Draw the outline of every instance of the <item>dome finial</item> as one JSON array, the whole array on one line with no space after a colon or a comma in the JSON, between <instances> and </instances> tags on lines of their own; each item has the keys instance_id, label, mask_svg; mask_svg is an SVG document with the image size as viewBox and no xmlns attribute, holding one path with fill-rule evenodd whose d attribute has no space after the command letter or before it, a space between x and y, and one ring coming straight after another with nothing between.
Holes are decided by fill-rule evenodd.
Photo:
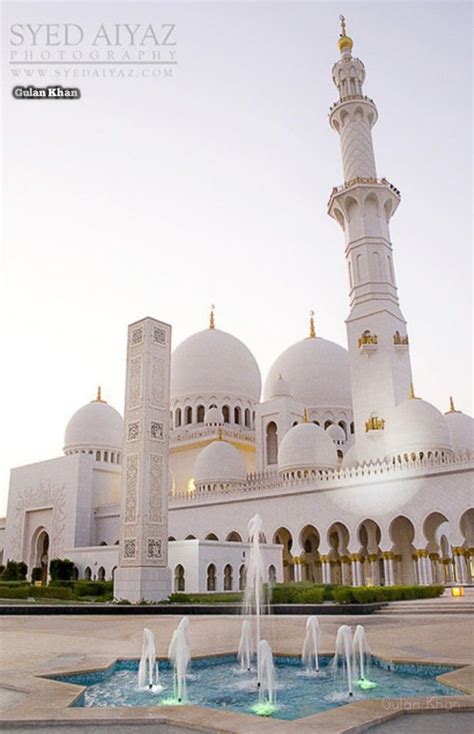
<instances>
[{"instance_id":1,"label":"dome finial","mask_svg":"<svg viewBox=\"0 0 474 734\"><path fill-rule=\"evenodd\" d=\"M448 412L451 413L458 413L461 411L456 410L453 398L453 396L449 396L449 401L450 407Z\"/></svg>"},{"instance_id":2,"label":"dome finial","mask_svg":"<svg viewBox=\"0 0 474 734\"><path fill-rule=\"evenodd\" d=\"M314 310L310 310L310 321L309 338L315 338L316 336L315 326L314 317Z\"/></svg>"},{"instance_id":3,"label":"dome finial","mask_svg":"<svg viewBox=\"0 0 474 734\"><path fill-rule=\"evenodd\" d=\"M346 21L344 16L340 14L339 18L341 25L341 31L340 36L338 42L338 47L341 52L347 48L350 52L353 46L353 42L351 38L346 35Z\"/></svg>"},{"instance_id":4,"label":"dome finial","mask_svg":"<svg viewBox=\"0 0 474 734\"><path fill-rule=\"evenodd\" d=\"M307 408L304 409L303 422L305 423L309 423L309 419L308 410Z\"/></svg>"},{"instance_id":5,"label":"dome finial","mask_svg":"<svg viewBox=\"0 0 474 734\"><path fill-rule=\"evenodd\" d=\"M97 392L97 396L95 402L97 402L106 403L106 401L102 399L102 397L101 386L98 386Z\"/></svg>"},{"instance_id":6,"label":"dome finial","mask_svg":"<svg viewBox=\"0 0 474 734\"><path fill-rule=\"evenodd\" d=\"M416 395L415 394L413 382L410 383L409 395L409 399L418 399Z\"/></svg>"},{"instance_id":7,"label":"dome finial","mask_svg":"<svg viewBox=\"0 0 474 734\"><path fill-rule=\"evenodd\" d=\"M215 329L215 320L214 315L215 305L213 304L211 304L211 308L209 322L209 329Z\"/></svg>"}]
</instances>

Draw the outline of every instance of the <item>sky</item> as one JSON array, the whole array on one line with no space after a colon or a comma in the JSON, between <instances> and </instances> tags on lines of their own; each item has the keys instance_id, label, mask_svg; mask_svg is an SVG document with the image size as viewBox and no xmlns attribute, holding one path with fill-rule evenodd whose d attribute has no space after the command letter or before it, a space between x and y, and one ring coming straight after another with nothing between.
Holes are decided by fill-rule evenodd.
<instances>
[{"instance_id":1,"label":"sky","mask_svg":"<svg viewBox=\"0 0 474 734\"><path fill-rule=\"evenodd\" d=\"M376 101L380 118L373 131L377 171L401 190L402 202L390 226L401 307L407 320L416 393L445 411L451 393L459 409L472 414L472 116L472 8L468 2L297 2L3 3L2 190L3 435L0 462L0 515L5 512L10 468L61 455L65 425L76 409L93 398L100 383L105 400L123 411L127 324L148 315L172 324L174 345L207 326L210 303L216 304L216 326L239 337L254 352L264 377L276 357L291 344L307 336L310 309L315 309L317 334L346 346L345 322L349 307L343 233L325 211L332 187L343 182L339 138L328 126L328 108L337 98L330 71L338 56L339 13L345 14L354 49L366 66L365 93ZM143 39L147 25L173 27L170 44L157 47L170 65L122 65L125 51L135 61L138 51L153 52ZM11 94L12 86L58 84L80 87L81 100L17 100ZM116 65L69 64L75 51L86 61L92 52L115 54ZM47 52L53 64L11 64ZM132 47L126 25L138 26ZM117 46L112 32L119 23L121 35ZM70 46L66 46L64 24L68 24ZM68 63L57 65L59 50ZM102 23L105 32L93 47ZM52 24L48 46L45 25Z\"/></svg>"}]
</instances>

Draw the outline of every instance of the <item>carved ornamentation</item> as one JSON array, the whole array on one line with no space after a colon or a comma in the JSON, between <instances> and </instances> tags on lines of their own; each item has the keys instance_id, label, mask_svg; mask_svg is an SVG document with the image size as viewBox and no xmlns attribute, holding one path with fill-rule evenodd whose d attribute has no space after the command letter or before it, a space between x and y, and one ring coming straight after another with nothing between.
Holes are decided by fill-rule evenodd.
<instances>
[{"instance_id":1,"label":"carved ornamentation","mask_svg":"<svg viewBox=\"0 0 474 734\"><path fill-rule=\"evenodd\" d=\"M160 523L162 520L162 495L163 457L158 454L151 454L150 459L150 469L148 521L154 523Z\"/></svg>"},{"instance_id":2,"label":"carved ornamentation","mask_svg":"<svg viewBox=\"0 0 474 734\"><path fill-rule=\"evenodd\" d=\"M127 440L130 441L136 440L139 438L140 430L140 426L139 421L135 421L128 424L127 436Z\"/></svg>"},{"instance_id":3,"label":"carved ornamentation","mask_svg":"<svg viewBox=\"0 0 474 734\"><path fill-rule=\"evenodd\" d=\"M124 559L135 559L137 554L137 544L136 539L126 539L124 542Z\"/></svg>"},{"instance_id":4,"label":"carved ornamentation","mask_svg":"<svg viewBox=\"0 0 474 734\"><path fill-rule=\"evenodd\" d=\"M126 496L125 501L126 505L125 514L125 522L134 522L136 519L137 495L138 463L138 454L127 455L126 462Z\"/></svg>"},{"instance_id":5,"label":"carved ornamentation","mask_svg":"<svg viewBox=\"0 0 474 734\"><path fill-rule=\"evenodd\" d=\"M152 559L162 559L162 543L161 539L149 538L147 544L147 558Z\"/></svg>"},{"instance_id":6,"label":"carved ornamentation","mask_svg":"<svg viewBox=\"0 0 474 734\"><path fill-rule=\"evenodd\" d=\"M41 509L47 506L52 507L53 515L50 541L51 543L50 556L60 555L63 548L63 537L66 521L66 505L65 484L59 485L50 483L46 484L41 483L38 487L30 487L19 491L14 508L14 517L10 543L10 553L12 557L18 559L22 557L23 532L25 521L25 512L37 509Z\"/></svg>"},{"instance_id":7,"label":"carved ornamentation","mask_svg":"<svg viewBox=\"0 0 474 734\"><path fill-rule=\"evenodd\" d=\"M365 422L365 431L368 432L374 430L384 430L385 424L385 420L381 419L376 416L372 416Z\"/></svg>"},{"instance_id":8,"label":"carved ornamentation","mask_svg":"<svg viewBox=\"0 0 474 734\"><path fill-rule=\"evenodd\" d=\"M141 326L133 329L132 328L131 337L131 343L134 347L135 346L143 342L144 334L144 330L142 326Z\"/></svg>"},{"instance_id":9,"label":"carved ornamentation","mask_svg":"<svg viewBox=\"0 0 474 734\"><path fill-rule=\"evenodd\" d=\"M129 393L128 397L129 401L129 410L139 406L141 402L142 365L142 356L138 356L131 359L130 366L130 372Z\"/></svg>"},{"instance_id":10,"label":"carved ornamentation","mask_svg":"<svg viewBox=\"0 0 474 734\"><path fill-rule=\"evenodd\" d=\"M162 329L159 327L153 327L152 339L153 343L164 345L166 342L166 332Z\"/></svg>"},{"instance_id":11,"label":"carved ornamentation","mask_svg":"<svg viewBox=\"0 0 474 734\"><path fill-rule=\"evenodd\" d=\"M156 421L152 421L150 425L150 434L152 439L163 441L163 423L158 422Z\"/></svg>"},{"instance_id":12,"label":"carved ornamentation","mask_svg":"<svg viewBox=\"0 0 474 734\"><path fill-rule=\"evenodd\" d=\"M154 358L152 364L151 391L150 400L152 405L160 407L164 407L164 392L165 370L165 364L164 360L158 358Z\"/></svg>"}]
</instances>

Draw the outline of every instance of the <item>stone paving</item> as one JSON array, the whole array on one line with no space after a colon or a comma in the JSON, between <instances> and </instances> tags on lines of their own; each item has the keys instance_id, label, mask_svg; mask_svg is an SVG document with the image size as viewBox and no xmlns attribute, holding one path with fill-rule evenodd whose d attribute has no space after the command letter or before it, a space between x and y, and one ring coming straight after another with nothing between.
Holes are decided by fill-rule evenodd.
<instances>
[{"instance_id":1,"label":"stone paving","mask_svg":"<svg viewBox=\"0 0 474 734\"><path fill-rule=\"evenodd\" d=\"M139 657L143 626L151 628L156 636L158 656L165 656L172 631L180 619L175 616L111 616L2 616L0 622L0 728L36 722L45 726L73 726L79 724L90 734L89 724L103 732L113 731L113 722L122 724L121 733L148 730L139 725L155 722L155 732L162 734L179 734L186 732L232 732L243 734L274 732L280 734L319 732L330 734L366 731L372 723L383 722L395 714L378 700L360 702L292 722L271 720L190 706L135 709L97 709L67 708L77 695L77 687L40 678L41 674L92 669L109 665L116 657ZM469 694L474 693L472 617L460 613L459 600L451 600L454 614L343 616L321 616L322 652L333 653L336 630L340 624L364 624L374 654L393 660L451 663L466 666L443 677L455 688ZM237 617L192 616L190 630L193 656L236 651L242 621ZM262 631L276 653L298 654L301 649L306 617L264 617ZM444 710L466 711L474 710L474 695L458 696L443 698ZM419 698L417 706L429 711L428 703ZM448 716L452 723L456 716Z\"/></svg>"}]
</instances>

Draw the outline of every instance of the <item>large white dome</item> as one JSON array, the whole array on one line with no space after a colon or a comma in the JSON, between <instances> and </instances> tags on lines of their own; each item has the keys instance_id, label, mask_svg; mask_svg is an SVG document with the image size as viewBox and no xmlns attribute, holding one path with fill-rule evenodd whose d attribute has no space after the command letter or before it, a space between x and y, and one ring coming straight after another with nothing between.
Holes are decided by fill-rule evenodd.
<instances>
[{"instance_id":1,"label":"large white dome","mask_svg":"<svg viewBox=\"0 0 474 734\"><path fill-rule=\"evenodd\" d=\"M260 400L261 386L261 377L258 365L250 350L239 340L230 334L214 328L209 328L193 335L180 344L173 352L171 363L171 400L197 395L221 395L246 398L256 402Z\"/></svg>"},{"instance_id":2,"label":"large white dome","mask_svg":"<svg viewBox=\"0 0 474 734\"><path fill-rule=\"evenodd\" d=\"M452 452L452 443L450 434L445 418L438 409L426 401L416 398L411 398L404 401L394 408L386 419L385 428L385 442L387 458L399 455L423 452Z\"/></svg>"},{"instance_id":3,"label":"large white dome","mask_svg":"<svg viewBox=\"0 0 474 734\"><path fill-rule=\"evenodd\" d=\"M445 414L444 419L449 429L454 451L459 452L468 450L474 452L474 419L470 416L459 411L454 410Z\"/></svg>"},{"instance_id":4,"label":"large white dome","mask_svg":"<svg viewBox=\"0 0 474 734\"><path fill-rule=\"evenodd\" d=\"M307 407L351 408L352 403L349 370L349 359L347 350L335 343L318 337L309 337L292 345L278 357L270 369L265 383L264 394L264 400L270 399L280 373L291 386L293 397Z\"/></svg>"},{"instance_id":5,"label":"large white dome","mask_svg":"<svg viewBox=\"0 0 474 734\"><path fill-rule=\"evenodd\" d=\"M246 481L247 476L246 465L243 457L239 450L224 440L218 440L212 442L200 452L195 463L193 472L195 485L210 483L229 483Z\"/></svg>"},{"instance_id":6,"label":"large white dome","mask_svg":"<svg viewBox=\"0 0 474 734\"><path fill-rule=\"evenodd\" d=\"M333 442L328 433L318 426L312 423L300 423L289 430L283 438L280 445L278 455L278 466L280 472L299 470L335 469L337 464L337 453Z\"/></svg>"},{"instance_id":7,"label":"large white dome","mask_svg":"<svg viewBox=\"0 0 474 734\"><path fill-rule=\"evenodd\" d=\"M104 401L100 400L95 400L80 408L70 419L66 428L64 442L64 451L78 450L103 449L121 450L123 438L123 420L118 411Z\"/></svg>"}]
</instances>

